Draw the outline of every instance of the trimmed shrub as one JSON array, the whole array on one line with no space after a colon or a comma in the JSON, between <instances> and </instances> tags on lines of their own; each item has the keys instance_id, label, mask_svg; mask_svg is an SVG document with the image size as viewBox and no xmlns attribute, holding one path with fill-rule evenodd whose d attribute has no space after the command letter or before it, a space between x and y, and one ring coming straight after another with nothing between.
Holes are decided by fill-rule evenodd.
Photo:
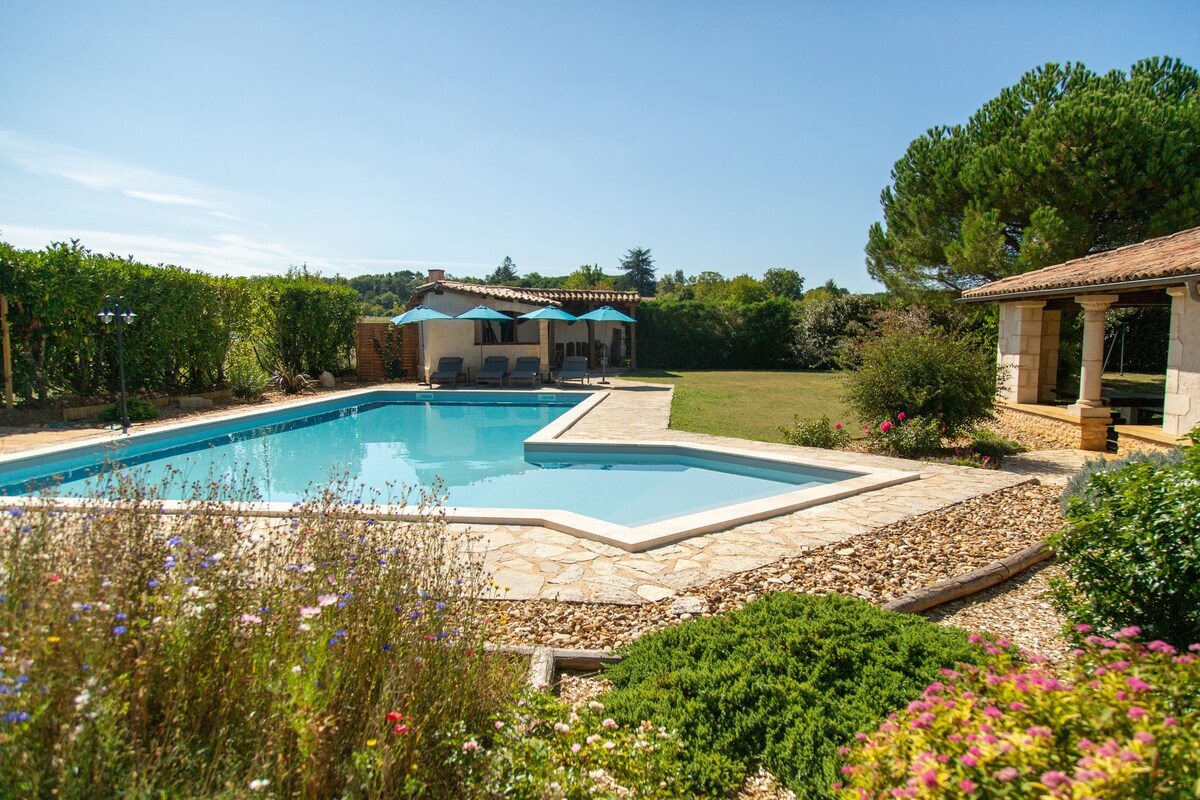
<instances>
[{"instance_id":1,"label":"trimmed shrub","mask_svg":"<svg viewBox=\"0 0 1200 800\"><path fill-rule=\"evenodd\" d=\"M935 328L926 315L911 311L884 315L879 332L857 339L850 348L844 349L847 367L846 400L863 421L889 420L902 411L915 418L939 418L946 435L953 436L990 418L994 407L997 370L995 354Z\"/></svg>"},{"instance_id":2,"label":"trimmed shrub","mask_svg":"<svg viewBox=\"0 0 1200 800\"><path fill-rule=\"evenodd\" d=\"M849 431L840 423L832 423L827 415L822 415L819 419L802 421L797 414L793 426L779 428L786 443L791 445L830 449L844 448L850 441L851 437Z\"/></svg>"},{"instance_id":3,"label":"trimmed shrub","mask_svg":"<svg viewBox=\"0 0 1200 800\"><path fill-rule=\"evenodd\" d=\"M701 619L645 636L621 650L624 660L605 671L617 687L603 699L609 713L619 722L632 725L643 719L679 732L690 749L688 772L692 784L683 796L722 796L737 786L745 774L761 763L804 797L827 796L838 766L837 748L851 741L855 732L873 726L889 712L901 708L937 676L938 669L981 659L983 650L969 644L964 632L934 625L918 617L885 612L864 601L834 596L809 596L777 592L725 616Z\"/></svg>"},{"instance_id":4,"label":"trimmed shrub","mask_svg":"<svg viewBox=\"0 0 1200 800\"><path fill-rule=\"evenodd\" d=\"M684 750L677 736L647 723L626 727L605 716L605 707L596 700L576 711L542 691L528 690L479 732L468 731L461 724L448 738L449 764L467 778L456 796L465 800L542 800L550 798L631 797L668 800L681 797L677 787L686 780L683 771Z\"/></svg>"},{"instance_id":5,"label":"trimmed shrub","mask_svg":"<svg viewBox=\"0 0 1200 800\"><path fill-rule=\"evenodd\" d=\"M136 422L153 420L159 418L159 407L153 403L134 396L129 396L126 403L126 412L130 421ZM97 415L98 420L105 423L116 423L121 421L121 404L119 399L114 403L108 406Z\"/></svg>"},{"instance_id":6,"label":"trimmed shrub","mask_svg":"<svg viewBox=\"0 0 1200 800\"><path fill-rule=\"evenodd\" d=\"M923 695L854 746L843 769L844 785L838 796L844 800L893 797L930 798L1028 797L1117 799L1158 797L1193 798L1200 781L1200 710L1200 661L1193 653L1180 654L1160 641L1145 646L1091 636L1069 676L1062 676L1037 664L1026 665L991 647L998 660L990 666L945 672L944 681L930 685Z\"/></svg>"},{"instance_id":7,"label":"trimmed shrub","mask_svg":"<svg viewBox=\"0 0 1200 800\"><path fill-rule=\"evenodd\" d=\"M1135 463L1114 471L1092 473L1083 497L1069 501L1066 528L1050 539L1068 579L1057 584L1056 599L1061 610L1072 620L1109 631L1136 624L1151 636L1179 645L1200 639L1200 445L1186 448L1183 463L1164 466L1151 462Z\"/></svg>"}]
</instances>

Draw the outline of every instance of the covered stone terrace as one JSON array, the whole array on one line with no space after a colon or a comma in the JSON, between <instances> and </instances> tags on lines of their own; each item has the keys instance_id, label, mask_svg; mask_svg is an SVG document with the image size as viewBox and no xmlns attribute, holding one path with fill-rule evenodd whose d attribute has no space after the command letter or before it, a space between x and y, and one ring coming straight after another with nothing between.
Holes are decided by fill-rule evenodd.
<instances>
[{"instance_id":1,"label":"covered stone terrace","mask_svg":"<svg viewBox=\"0 0 1200 800\"><path fill-rule=\"evenodd\" d=\"M1003 373L1000 395L1002 409L1038 418L1042 425L1061 427L1080 449L1106 450L1114 403L1104 396L1102 381L1105 353L1105 313L1111 308L1154 305L1170 306L1170 320L1161 426L1123 424L1115 426L1121 451L1155 449L1177 445L1200 423L1200 227L1003 279L963 293L964 302L999 302L998 361ZM1065 407L1056 405L1061 327L1064 313L1083 313L1083 342L1078 397Z\"/></svg>"}]
</instances>

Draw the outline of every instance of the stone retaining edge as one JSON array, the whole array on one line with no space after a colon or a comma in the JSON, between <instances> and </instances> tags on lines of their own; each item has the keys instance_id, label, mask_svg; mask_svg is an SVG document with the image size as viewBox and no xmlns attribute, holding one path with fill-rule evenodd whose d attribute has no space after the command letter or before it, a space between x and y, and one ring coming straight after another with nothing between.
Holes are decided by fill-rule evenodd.
<instances>
[{"instance_id":1,"label":"stone retaining edge","mask_svg":"<svg viewBox=\"0 0 1200 800\"><path fill-rule=\"evenodd\" d=\"M999 560L978 570L946 580L901 596L882 605L881 609L902 613L918 613L991 587L1006 580L1036 564L1053 557L1053 552L1045 542L1041 542L1011 556Z\"/></svg>"}]
</instances>

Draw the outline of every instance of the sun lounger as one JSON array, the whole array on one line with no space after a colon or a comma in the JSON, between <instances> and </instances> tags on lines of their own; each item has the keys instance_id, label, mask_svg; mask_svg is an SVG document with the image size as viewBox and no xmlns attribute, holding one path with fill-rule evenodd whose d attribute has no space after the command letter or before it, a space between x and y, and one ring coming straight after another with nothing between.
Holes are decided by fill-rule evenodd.
<instances>
[{"instance_id":1,"label":"sun lounger","mask_svg":"<svg viewBox=\"0 0 1200 800\"><path fill-rule=\"evenodd\" d=\"M582 356L569 356L564 359L564 363L557 373L556 380L559 385L571 380L578 380L582 386L586 380L590 384L588 372L587 358Z\"/></svg>"},{"instance_id":2,"label":"sun lounger","mask_svg":"<svg viewBox=\"0 0 1200 800\"><path fill-rule=\"evenodd\" d=\"M527 383L531 387L540 382L541 361L539 357L518 357L514 367L509 376L509 385L513 386L519 383Z\"/></svg>"},{"instance_id":3,"label":"sun lounger","mask_svg":"<svg viewBox=\"0 0 1200 800\"><path fill-rule=\"evenodd\" d=\"M501 356L490 356L485 359L483 366L477 375L475 381L476 387L481 383L494 383L498 386L503 386L504 380L508 373L509 357Z\"/></svg>"},{"instance_id":4,"label":"sun lounger","mask_svg":"<svg viewBox=\"0 0 1200 800\"><path fill-rule=\"evenodd\" d=\"M437 368L429 377L429 384L439 384L452 383L456 386L460 380L465 380L465 375L463 371L463 357L443 357L439 360Z\"/></svg>"}]
</instances>

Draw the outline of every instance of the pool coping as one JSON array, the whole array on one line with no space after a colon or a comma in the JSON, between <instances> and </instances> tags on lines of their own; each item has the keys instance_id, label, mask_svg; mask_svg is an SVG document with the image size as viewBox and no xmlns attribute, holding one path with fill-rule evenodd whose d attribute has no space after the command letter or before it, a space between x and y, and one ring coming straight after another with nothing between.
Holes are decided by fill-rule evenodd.
<instances>
[{"instance_id":1,"label":"pool coping","mask_svg":"<svg viewBox=\"0 0 1200 800\"><path fill-rule=\"evenodd\" d=\"M443 506L438 513L448 522L540 526L631 552L640 552L690 538L919 479L920 473L828 462L807 455L803 458L730 446L650 440L632 442L597 439L564 439L560 438L611 395L608 391L592 393L524 441L525 454L559 455L571 452L697 457L726 463L763 464L793 469L806 468L855 476L851 478L637 526L626 526L559 509L499 508ZM101 449L116 442L153 442L185 431L194 433L246 420L295 415L297 411L346 406L374 395L412 394L417 399L464 397L458 390L419 390L373 387L251 411L163 425L130 434L115 434L102 440L56 444L27 453L0 456L0 467L23 461L35 465L67 452ZM230 513L258 517L291 517L296 511L292 502L229 503ZM378 518L416 521L429 518L429 508L385 504L372 510ZM540 395L576 395L582 393L543 389L525 393L501 390L473 390L467 397L484 399L501 396L535 399ZM195 507L194 501L165 500L159 502L164 514L183 514ZM86 498L58 497L51 501L62 510L79 509L91 502ZM45 497L4 496L5 503L46 503Z\"/></svg>"}]
</instances>

